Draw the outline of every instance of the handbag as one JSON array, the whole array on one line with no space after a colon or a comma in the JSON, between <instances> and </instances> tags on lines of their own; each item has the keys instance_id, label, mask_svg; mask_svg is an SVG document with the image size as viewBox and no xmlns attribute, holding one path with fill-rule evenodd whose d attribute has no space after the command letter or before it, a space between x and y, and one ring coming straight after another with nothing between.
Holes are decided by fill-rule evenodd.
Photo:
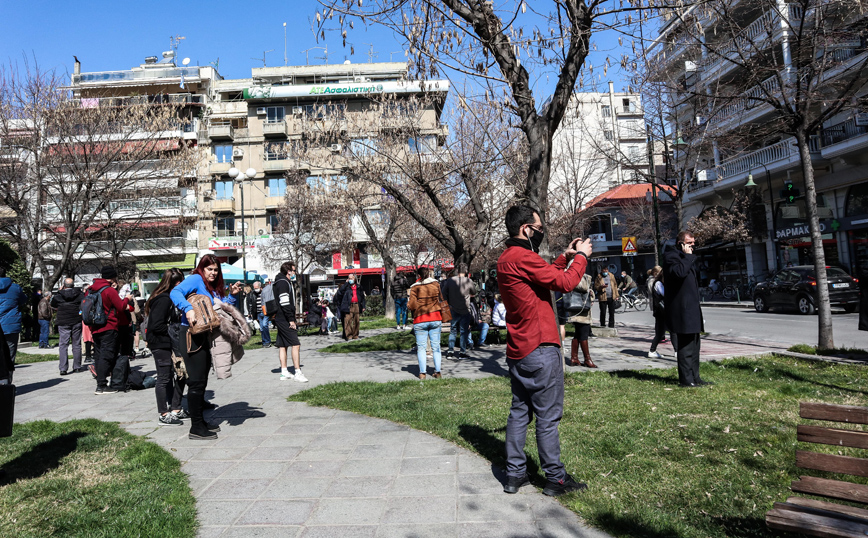
<instances>
[{"instance_id":1,"label":"handbag","mask_svg":"<svg viewBox=\"0 0 868 538\"><path fill-rule=\"evenodd\" d=\"M11 384L0 385L0 409L4 410L0 416L0 437L8 437L12 436L13 425L14 421L14 407L16 392L16 386Z\"/></svg>"},{"instance_id":2,"label":"handbag","mask_svg":"<svg viewBox=\"0 0 868 538\"><path fill-rule=\"evenodd\" d=\"M583 293L583 292L573 291L562 295L562 300L564 308L569 312L574 313L579 313L589 310L591 306L590 290Z\"/></svg>"},{"instance_id":3,"label":"handbag","mask_svg":"<svg viewBox=\"0 0 868 538\"><path fill-rule=\"evenodd\" d=\"M441 291L438 284L438 295L439 299L438 304L440 309L441 315L441 319L442 323L447 323L451 322L452 318L451 308L450 307L448 301L443 300Z\"/></svg>"}]
</instances>

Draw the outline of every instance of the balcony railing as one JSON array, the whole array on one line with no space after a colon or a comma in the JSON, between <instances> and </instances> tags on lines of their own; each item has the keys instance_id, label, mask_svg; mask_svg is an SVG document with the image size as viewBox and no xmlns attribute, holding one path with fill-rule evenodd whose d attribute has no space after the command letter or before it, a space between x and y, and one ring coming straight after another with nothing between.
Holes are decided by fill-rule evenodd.
<instances>
[{"instance_id":1,"label":"balcony railing","mask_svg":"<svg viewBox=\"0 0 868 538\"><path fill-rule=\"evenodd\" d=\"M107 97L94 97L73 99L73 103L83 108L119 107L137 105L154 104L167 105L183 105L192 104L203 105L205 102L205 96L201 94L180 93L182 94L164 94Z\"/></svg>"},{"instance_id":2,"label":"balcony railing","mask_svg":"<svg viewBox=\"0 0 868 538\"><path fill-rule=\"evenodd\" d=\"M278 120L280 121L268 122L263 122L263 136L287 136L287 122L284 120Z\"/></svg>"},{"instance_id":3,"label":"balcony railing","mask_svg":"<svg viewBox=\"0 0 868 538\"><path fill-rule=\"evenodd\" d=\"M195 251L198 242L194 239L187 239L183 237L160 237L157 238L129 239L125 241L121 240L116 243L112 241L89 241L81 245L75 250L75 254L81 256L91 255L104 256L110 253L117 248L121 247L121 253L128 253L134 251L146 251L156 253L175 250L182 252L186 250ZM49 255L60 252L59 246L49 243L44 247L45 253Z\"/></svg>"},{"instance_id":4,"label":"balcony railing","mask_svg":"<svg viewBox=\"0 0 868 538\"><path fill-rule=\"evenodd\" d=\"M152 80L166 78L199 78L199 67L168 67L166 68L151 68L139 70L108 71L85 73L74 75L72 79L73 84L102 84L111 82Z\"/></svg>"},{"instance_id":5,"label":"balcony railing","mask_svg":"<svg viewBox=\"0 0 868 538\"><path fill-rule=\"evenodd\" d=\"M823 147L825 147L845 141L868 133L868 126L860 125L856 125L856 118L851 118L845 121L823 129L822 140L823 138Z\"/></svg>"},{"instance_id":6,"label":"balcony railing","mask_svg":"<svg viewBox=\"0 0 868 538\"><path fill-rule=\"evenodd\" d=\"M212 124L209 128L208 133L209 138L214 139L233 139L234 137L233 127L230 125L216 125Z\"/></svg>"},{"instance_id":7,"label":"balcony railing","mask_svg":"<svg viewBox=\"0 0 868 538\"><path fill-rule=\"evenodd\" d=\"M178 198L174 199L168 198L151 198L149 199L132 199L112 201L108 203L108 207L102 210L106 218L121 219L131 216L147 218L162 216L175 213L179 214L195 211L197 207L195 201ZM54 204L45 204L42 206L45 217L55 217L60 215L61 208ZM96 212L99 204L93 203L89 212ZM80 204L75 211L80 212ZM64 206L64 210L70 208Z\"/></svg>"},{"instance_id":8,"label":"balcony railing","mask_svg":"<svg viewBox=\"0 0 868 538\"><path fill-rule=\"evenodd\" d=\"M780 91L780 87L777 75L773 75L759 84L738 95L731 104L724 106L717 115L716 119L721 122L728 120L745 111L766 104L757 101L766 97L770 94L774 95Z\"/></svg>"}]
</instances>

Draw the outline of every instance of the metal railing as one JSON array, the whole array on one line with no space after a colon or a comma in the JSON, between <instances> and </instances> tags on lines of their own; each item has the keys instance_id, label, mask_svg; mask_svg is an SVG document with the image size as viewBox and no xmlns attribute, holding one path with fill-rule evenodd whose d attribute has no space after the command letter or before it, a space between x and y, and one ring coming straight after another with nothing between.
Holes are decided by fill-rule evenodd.
<instances>
[{"instance_id":1,"label":"metal railing","mask_svg":"<svg viewBox=\"0 0 868 538\"><path fill-rule=\"evenodd\" d=\"M868 126L856 125L856 118L851 118L845 121L823 129L822 133L823 147L827 147L862 135L868 133Z\"/></svg>"},{"instance_id":2,"label":"metal railing","mask_svg":"<svg viewBox=\"0 0 868 538\"><path fill-rule=\"evenodd\" d=\"M135 199L111 201L100 211L99 209L100 203L91 203L88 213L101 212L110 217L116 217L118 213L124 212L137 214L144 217L153 216L152 212L168 210L197 210L196 202L178 198L176 199L153 198L149 199ZM51 217L60 215L61 207L55 204L44 204L42 208L45 215ZM81 213L81 203L72 208L63 206L64 210L71 209L76 213Z\"/></svg>"},{"instance_id":3,"label":"metal railing","mask_svg":"<svg viewBox=\"0 0 868 538\"><path fill-rule=\"evenodd\" d=\"M98 97L86 97L75 99L72 102L82 108L116 107L138 105L169 104L174 105L197 104L205 104L205 96L201 94L182 93L180 94L161 94L126 96Z\"/></svg>"},{"instance_id":4,"label":"metal railing","mask_svg":"<svg viewBox=\"0 0 868 538\"><path fill-rule=\"evenodd\" d=\"M140 251L155 251L177 249L196 249L198 245L196 239L187 239L183 237L159 237L157 238L127 239L126 241L120 240L116 242L105 240L88 241L78 246L75 250L75 254L79 255L94 254L109 254L120 246L121 252ZM52 243L47 243L44 248L47 253L55 253L60 252L60 247Z\"/></svg>"},{"instance_id":5,"label":"metal railing","mask_svg":"<svg viewBox=\"0 0 868 538\"><path fill-rule=\"evenodd\" d=\"M724 121L729 119L742 112L759 106L763 106L766 103L761 103L756 99L761 99L770 94L774 94L779 93L780 89L777 75L773 75L757 85L738 95L731 104L722 107L716 118L719 121Z\"/></svg>"},{"instance_id":6,"label":"metal railing","mask_svg":"<svg viewBox=\"0 0 868 538\"><path fill-rule=\"evenodd\" d=\"M72 80L72 84L82 84L86 83L97 84L109 82L150 80L164 78L179 78L183 77L199 78L199 67L168 67L166 68L151 68L139 70L107 71L84 73L73 75Z\"/></svg>"}]
</instances>

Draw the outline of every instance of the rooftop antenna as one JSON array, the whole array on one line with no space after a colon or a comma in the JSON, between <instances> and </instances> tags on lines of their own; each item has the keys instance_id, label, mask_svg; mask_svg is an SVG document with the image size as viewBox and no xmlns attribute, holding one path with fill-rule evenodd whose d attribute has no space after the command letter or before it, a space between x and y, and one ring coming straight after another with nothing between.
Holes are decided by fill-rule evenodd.
<instances>
[{"instance_id":1,"label":"rooftop antenna","mask_svg":"<svg viewBox=\"0 0 868 538\"><path fill-rule=\"evenodd\" d=\"M317 59L322 59L324 64L327 64L328 62L329 53L327 47L324 48L323 56L318 56L314 58Z\"/></svg>"},{"instance_id":2,"label":"rooftop antenna","mask_svg":"<svg viewBox=\"0 0 868 538\"><path fill-rule=\"evenodd\" d=\"M374 45L371 43L362 43L368 45L369 45L369 50L368 54L369 58L369 63L373 63L374 56L375 58L379 54L374 52Z\"/></svg>"},{"instance_id":3,"label":"rooftop antenna","mask_svg":"<svg viewBox=\"0 0 868 538\"><path fill-rule=\"evenodd\" d=\"M327 48L317 46L301 51L305 53L306 61L306 65L309 65L309 51L316 49L325 50L327 55Z\"/></svg>"},{"instance_id":4,"label":"rooftop antenna","mask_svg":"<svg viewBox=\"0 0 868 538\"><path fill-rule=\"evenodd\" d=\"M394 52L390 52L390 62L392 62L392 55L397 54L402 54L405 52L403 51L396 51Z\"/></svg>"},{"instance_id":5,"label":"rooftop antenna","mask_svg":"<svg viewBox=\"0 0 868 538\"><path fill-rule=\"evenodd\" d=\"M175 36L170 36L170 49L176 52L177 52L178 47L181 40L185 40L187 38L186 37L178 35L173 35Z\"/></svg>"},{"instance_id":6,"label":"rooftop antenna","mask_svg":"<svg viewBox=\"0 0 868 538\"><path fill-rule=\"evenodd\" d=\"M287 66L288 64L287 49L287 29L286 31L287 23L285 22L283 23L284 35L284 60L285 64L283 65Z\"/></svg>"},{"instance_id":7,"label":"rooftop antenna","mask_svg":"<svg viewBox=\"0 0 868 538\"><path fill-rule=\"evenodd\" d=\"M263 67L267 67L266 62L266 54L269 52L273 52L274 50L275 49L270 49L272 50L263 51L263 55L262 58L250 58L257 61L262 61L263 65Z\"/></svg>"}]
</instances>

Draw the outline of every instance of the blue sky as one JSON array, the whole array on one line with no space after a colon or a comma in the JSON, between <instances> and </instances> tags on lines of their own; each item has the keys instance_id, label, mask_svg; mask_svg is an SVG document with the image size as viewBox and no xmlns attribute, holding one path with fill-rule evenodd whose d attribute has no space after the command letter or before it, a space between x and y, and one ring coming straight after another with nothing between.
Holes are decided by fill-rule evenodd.
<instances>
[{"instance_id":1,"label":"blue sky","mask_svg":"<svg viewBox=\"0 0 868 538\"><path fill-rule=\"evenodd\" d=\"M268 0L246 3L220 1L163 3L83 0L76 2L33 0L21 2L6 0L3 7L5 24L0 37L0 63L22 62L23 57L35 58L43 70L57 69L59 73L72 72L74 54L81 60L83 72L127 69L141 64L146 56L158 56L170 48L170 35L185 36L178 49L178 59L189 57L192 65L209 65L219 60L219 72L226 78L249 78L253 67L262 66L263 51L274 49L265 55L268 66L284 65L284 21L287 25L286 51L289 65L304 65L306 48L329 45L329 63L342 63L346 58L355 63L367 62L371 43L376 54L374 62L404 59L402 44L387 31L375 25L363 31L358 24L349 37L356 51L351 55L349 47L343 48L337 32L326 33L326 43L317 43L311 30L311 18L319 4L313 0ZM323 51L316 49L309 52L311 64L323 63ZM624 85L614 70L610 70L608 78L616 79L616 91Z\"/></svg>"}]
</instances>

